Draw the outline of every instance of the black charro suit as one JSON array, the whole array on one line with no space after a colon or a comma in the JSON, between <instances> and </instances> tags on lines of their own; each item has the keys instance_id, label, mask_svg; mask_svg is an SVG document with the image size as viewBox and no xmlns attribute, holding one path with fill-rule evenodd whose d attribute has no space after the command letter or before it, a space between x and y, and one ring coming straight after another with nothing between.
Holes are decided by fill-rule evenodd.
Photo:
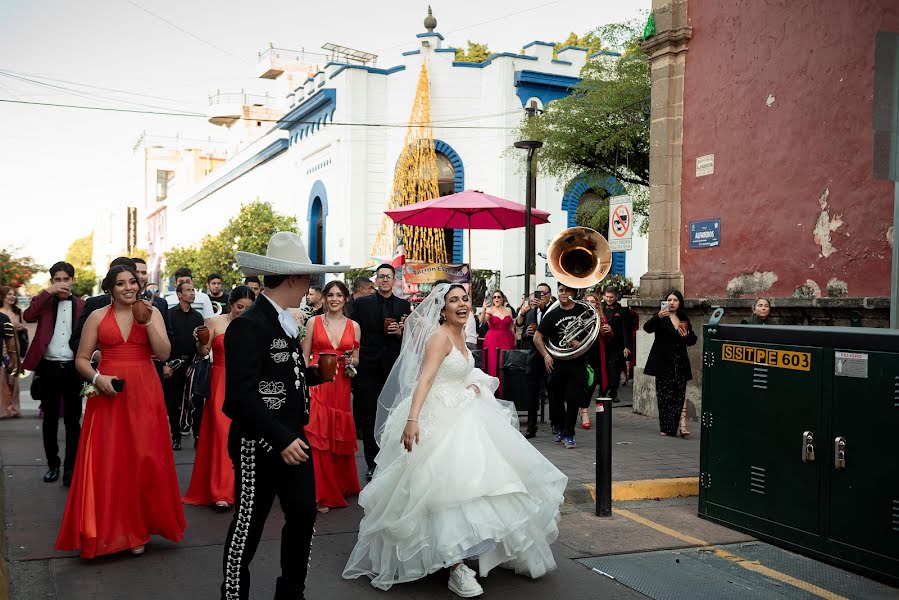
<instances>
[{"instance_id":1,"label":"black charro suit","mask_svg":"<svg viewBox=\"0 0 899 600\"><path fill-rule=\"evenodd\" d=\"M350 317L359 324L361 332L360 347L360 360L353 388L353 410L356 429L361 433L366 461L370 470L374 468L378 448L374 435L378 399L391 370L399 355L403 337L384 333L384 319L390 317L398 320L403 316L411 314L411 306L408 301L392 295L386 299L377 292L369 296L357 298L352 304Z\"/></svg>"},{"instance_id":2,"label":"black charro suit","mask_svg":"<svg viewBox=\"0 0 899 600\"><path fill-rule=\"evenodd\" d=\"M296 439L307 441L303 428L309 421L309 386L319 383L315 369L306 367L298 341L285 332L278 320L278 312L269 299L260 298L229 325L224 338L226 383L223 411L232 420L227 447L235 469L235 511L224 548L224 580L221 591L223 599L248 599L250 583L249 567L261 537L264 525L275 496L279 498L285 517L281 538L281 558L282 574L277 581L275 599L302 599L316 514L314 471L311 458L301 465L287 465L279 454Z\"/></svg>"}]
</instances>

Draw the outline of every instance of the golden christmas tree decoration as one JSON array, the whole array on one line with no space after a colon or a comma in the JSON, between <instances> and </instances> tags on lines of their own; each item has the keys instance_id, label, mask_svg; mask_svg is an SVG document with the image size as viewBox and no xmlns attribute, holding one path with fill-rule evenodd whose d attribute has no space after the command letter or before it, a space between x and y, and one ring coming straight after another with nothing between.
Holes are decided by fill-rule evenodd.
<instances>
[{"instance_id":1,"label":"golden christmas tree decoration","mask_svg":"<svg viewBox=\"0 0 899 600\"><path fill-rule=\"evenodd\" d=\"M396 167L392 194L388 201L388 210L439 197L437 162L430 115L429 81L426 63L423 62L404 143L404 149ZM437 263L447 263L447 257L444 230L440 229L394 225L388 216L384 215L372 252L373 256L392 256L395 249L397 236L402 236L407 260Z\"/></svg>"}]
</instances>

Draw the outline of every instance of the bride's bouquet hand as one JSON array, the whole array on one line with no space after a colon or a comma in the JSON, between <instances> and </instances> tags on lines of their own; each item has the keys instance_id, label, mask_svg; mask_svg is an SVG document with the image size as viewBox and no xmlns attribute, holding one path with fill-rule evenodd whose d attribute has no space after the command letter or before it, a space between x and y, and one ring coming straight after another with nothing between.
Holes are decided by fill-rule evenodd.
<instances>
[{"instance_id":1,"label":"bride's bouquet hand","mask_svg":"<svg viewBox=\"0 0 899 600\"><path fill-rule=\"evenodd\" d=\"M418 422L414 420L408 420L404 429L402 436L402 444L407 452L412 452L413 441L416 445L419 443L420 435Z\"/></svg>"}]
</instances>

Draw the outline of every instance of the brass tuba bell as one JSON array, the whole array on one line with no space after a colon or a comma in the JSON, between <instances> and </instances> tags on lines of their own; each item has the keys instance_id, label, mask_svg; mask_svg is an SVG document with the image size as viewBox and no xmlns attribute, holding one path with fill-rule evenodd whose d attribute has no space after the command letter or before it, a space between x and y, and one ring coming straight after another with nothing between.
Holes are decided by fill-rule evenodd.
<instances>
[{"instance_id":1,"label":"brass tuba bell","mask_svg":"<svg viewBox=\"0 0 899 600\"><path fill-rule=\"evenodd\" d=\"M573 227L560 232L552 241L547 250L548 267L556 279L564 285L577 289L584 289L594 285L603 279L610 271L612 257L608 242L601 234L592 229L584 227Z\"/></svg>"},{"instance_id":2,"label":"brass tuba bell","mask_svg":"<svg viewBox=\"0 0 899 600\"><path fill-rule=\"evenodd\" d=\"M611 252L607 240L599 233L592 229L584 227L572 227L561 232L552 241L547 250L548 268L559 282L571 288L582 289L592 286L601 281L611 269ZM547 351L557 360L569 360L583 355L597 340L600 327L600 316L591 304L579 300L575 300L587 309L579 318L566 324L562 333L561 343L557 346L547 339L545 343ZM556 302L548 308L547 313L557 308L560 302Z\"/></svg>"}]
</instances>

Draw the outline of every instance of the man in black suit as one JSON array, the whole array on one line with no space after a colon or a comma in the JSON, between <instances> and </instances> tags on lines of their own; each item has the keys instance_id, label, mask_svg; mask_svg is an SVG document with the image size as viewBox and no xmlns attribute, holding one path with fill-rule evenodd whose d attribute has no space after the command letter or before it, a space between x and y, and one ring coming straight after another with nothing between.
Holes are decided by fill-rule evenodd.
<instances>
[{"instance_id":1,"label":"man in black suit","mask_svg":"<svg viewBox=\"0 0 899 600\"><path fill-rule=\"evenodd\" d=\"M600 341L605 344L606 363L608 382L608 388L603 391L603 396L610 397L614 403L618 403L618 389L620 385L620 374L633 350L633 333L629 309L622 307L618 300L619 296L617 288L609 286L604 289L602 310L607 322L603 327L604 336Z\"/></svg>"},{"instance_id":2,"label":"man in black suit","mask_svg":"<svg viewBox=\"0 0 899 600\"><path fill-rule=\"evenodd\" d=\"M375 458L379 449L374 436L378 399L390 372L399 355L404 327L404 318L412 312L409 302L394 295L395 267L385 263L376 269L376 293L369 296L357 298L352 305L351 318L359 324L361 329L360 350L360 361L354 389L353 408L355 424L362 437L367 468L366 479L370 481L376 467Z\"/></svg>"},{"instance_id":3,"label":"man in black suit","mask_svg":"<svg viewBox=\"0 0 899 600\"><path fill-rule=\"evenodd\" d=\"M96 310L109 306L111 300L109 294L102 294L87 299L69 342L70 347L73 352L77 353L83 327L88 316ZM145 290L148 283L148 274L146 262L141 258L118 257L109 264L110 269L118 265L128 266L135 270L138 275L141 290ZM156 295L145 292L142 296L145 300L151 300L153 304L159 311L163 319L168 338L171 344L173 337L173 333L168 314L169 313L168 304L165 300ZM155 366L161 382L164 382L163 373L163 363L154 360Z\"/></svg>"},{"instance_id":4,"label":"man in black suit","mask_svg":"<svg viewBox=\"0 0 899 600\"><path fill-rule=\"evenodd\" d=\"M541 323L547 309L553 302L550 285L541 282L536 289L533 297L525 300L520 308L516 318L516 325L524 328L522 338L529 345L529 349L526 366L527 400L528 419L525 437L532 438L536 436L540 392L546 389L546 382L547 376L542 358L537 351L533 343L534 334ZM551 410L551 422L553 416Z\"/></svg>"},{"instance_id":5,"label":"man in black suit","mask_svg":"<svg viewBox=\"0 0 899 600\"><path fill-rule=\"evenodd\" d=\"M237 263L246 275L264 275L265 290L254 303L229 325L225 335L226 392L222 411L232 419L227 448L235 469L235 510L224 548L224 579L221 589L222 600L246 600L251 596L249 567L257 548L274 499L277 495L286 519L281 534L281 576L276 580L275 600L303 599L316 511L314 471L304 427L309 421L309 386L320 383L317 367L307 367L298 338L298 324L289 309L298 308L309 287L311 274L344 270L348 267L312 265L298 234L280 231L271 238L266 256L237 252Z\"/></svg>"}]
</instances>

